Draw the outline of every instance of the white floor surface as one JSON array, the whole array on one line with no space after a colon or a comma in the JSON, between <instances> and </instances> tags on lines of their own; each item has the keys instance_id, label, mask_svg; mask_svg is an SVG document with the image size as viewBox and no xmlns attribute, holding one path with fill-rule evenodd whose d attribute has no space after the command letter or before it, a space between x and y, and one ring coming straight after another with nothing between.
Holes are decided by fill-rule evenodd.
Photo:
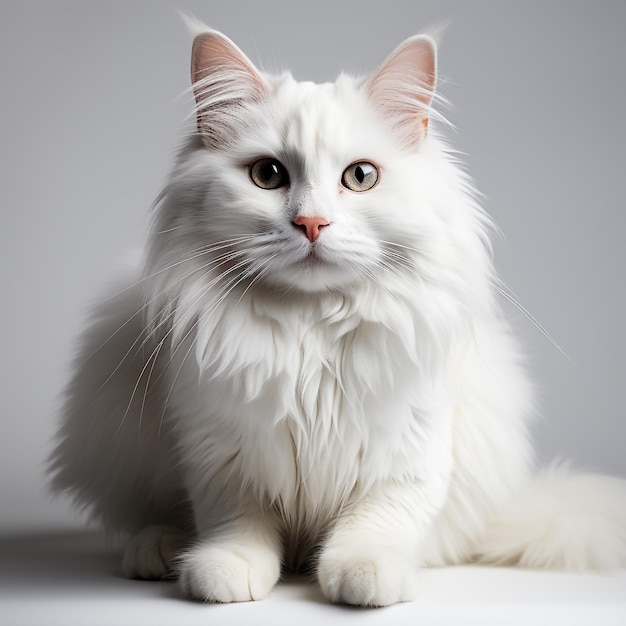
<instances>
[{"instance_id":1,"label":"white floor surface","mask_svg":"<svg viewBox=\"0 0 626 626\"><path fill-rule=\"evenodd\" d=\"M119 573L119 554L106 548L104 539L96 533L77 530L52 530L43 532L27 531L3 535L0 539L0 626L87 626L136 624L153 626L166 625L247 625L296 626L357 624L361 625L488 626L544 625L549 626L626 626L626 571L611 575L580 574L528 571L509 568L461 567L426 570L421 574L421 593L416 601L382 609L358 609L328 604L323 598L314 580L303 577L291 577L279 584L268 599L259 602L228 605L206 605L185 600L173 582L150 582L126 580Z\"/></svg>"}]
</instances>

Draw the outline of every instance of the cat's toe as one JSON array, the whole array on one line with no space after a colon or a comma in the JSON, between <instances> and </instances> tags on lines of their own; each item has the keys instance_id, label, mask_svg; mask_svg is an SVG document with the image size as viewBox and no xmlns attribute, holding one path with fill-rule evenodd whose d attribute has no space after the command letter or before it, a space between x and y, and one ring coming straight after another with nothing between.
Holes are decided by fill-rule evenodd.
<instances>
[{"instance_id":1,"label":"cat's toe","mask_svg":"<svg viewBox=\"0 0 626 626\"><path fill-rule=\"evenodd\" d=\"M180 570L180 583L183 590L188 596L200 601L222 603L251 601L265 598L277 582L280 572L279 558L271 550L261 547L236 547L213 545L201 545L186 554Z\"/></svg>"},{"instance_id":2,"label":"cat's toe","mask_svg":"<svg viewBox=\"0 0 626 626\"><path fill-rule=\"evenodd\" d=\"M339 550L335 549L322 554L318 569L318 577L323 593L331 602L351 605L376 607L389 605L400 602L414 600L416 593L416 571L403 557L399 557L387 552L368 549L359 554L359 551L343 553Z\"/></svg>"},{"instance_id":3,"label":"cat's toe","mask_svg":"<svg viewBox=\"0 0 626 626\"><path fill-rule=\"evenodd\" d=\"M187 544L189 538L185 532L176 528L155 526L143 529L130 540L125 550L122 565L123 572L126 577L150 580L158 580L172 576L172 563Z\"/></svg>"}]
</instances>

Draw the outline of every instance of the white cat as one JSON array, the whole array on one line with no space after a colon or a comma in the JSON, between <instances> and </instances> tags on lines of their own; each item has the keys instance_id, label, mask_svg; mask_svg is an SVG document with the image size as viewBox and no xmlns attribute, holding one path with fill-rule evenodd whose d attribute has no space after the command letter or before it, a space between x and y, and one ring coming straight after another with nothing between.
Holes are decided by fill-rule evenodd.
<instances>
[{"instance_id":1,"label":"white cat","mask_svg":"<svg viewBox=\"0 0 626 626\"><path fill-rule=\"evenodd\" d=\"M264 75L225 35L204 29L193 42L192 76L197 107L197 129L187 142L157 203L143 278L137 272L99 306L86 334L67 396L63 423L52 461L54 487L68 491L111 531L132 535L123 561L127 575L156 579L175 571L189 596L217 603L265 598L279 578L282 569L312 567L328 600L359 605L386 605L416 597L418 567L479 561L556 568L617 568L626 565L626 482L616 478L574 474L561 467L536 475L527 427L533 396L515 343L496 303L497 286L488 245L489 220L475 202L470 184L429 126L436 79L436 46L428 36L415 36L399 46L373 75L364 80L341 75L334 84L297 83L290 75Z\"/></svg>"}]
</instances>

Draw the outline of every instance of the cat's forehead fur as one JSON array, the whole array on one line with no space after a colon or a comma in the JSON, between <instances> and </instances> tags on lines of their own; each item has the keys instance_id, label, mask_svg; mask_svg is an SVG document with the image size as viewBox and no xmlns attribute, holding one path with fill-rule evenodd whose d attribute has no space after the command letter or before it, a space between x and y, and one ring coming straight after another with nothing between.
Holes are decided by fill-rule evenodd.
<instances>
[{"instance_id":1,"label":"cat's forehead fur","mask_svg":"<svg viewBox=\"0 0 626 626\"><path fill-rule=\"evenodd\" d=\"M375 145L377 153L384 152L387 136L375 121L375 114L362 88L362 80L343 74L333 83L297 82L289 73L278 76L265 76L269 91L262 101L250 105L246 112L246 130L237 139L233 147L243 158L269 156L278 158L297 173L315 176L322 165L344 168L355 159L376 159L379 154L371 154Z\"/></svg>"}]
</instances>

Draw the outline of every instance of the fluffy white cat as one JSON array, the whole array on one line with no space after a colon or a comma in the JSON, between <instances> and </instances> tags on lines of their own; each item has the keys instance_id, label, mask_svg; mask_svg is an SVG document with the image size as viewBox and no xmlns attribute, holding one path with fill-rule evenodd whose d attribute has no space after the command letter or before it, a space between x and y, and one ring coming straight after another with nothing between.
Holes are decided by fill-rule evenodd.
<instances>
[{"instance_id":1,"label":"fluffy white cat","mask_svg":"<svg viewBox=\"0 0 626 626\"><path fill-rule=\"evenodd\" d=\"M623 567L626 563L626 482L616 478L575 474L561 467L537 475L527 429L533 398L518 348L496 303L497 286L488 243L489 220L474 200L471 186L429 124L436 81L436 50L431 38L419 35L404 42L365 80L342 75L335 83L319 85L261 73L226 36L206 29L194 38L191 75L197 106L197 129L184 146L156 207L144 271L127 278L116 294L101 302L83 339L52 463L54 487L68 491L111 531L130 535L123 566L128 576L159 578L175 572L189 596L217 603L265 598L285 569L313 568L326 597L333 602L375 606L413 599L418 592L416 574L421 567L476 561L571 569Z\"/></svg>"}]
</instances>

